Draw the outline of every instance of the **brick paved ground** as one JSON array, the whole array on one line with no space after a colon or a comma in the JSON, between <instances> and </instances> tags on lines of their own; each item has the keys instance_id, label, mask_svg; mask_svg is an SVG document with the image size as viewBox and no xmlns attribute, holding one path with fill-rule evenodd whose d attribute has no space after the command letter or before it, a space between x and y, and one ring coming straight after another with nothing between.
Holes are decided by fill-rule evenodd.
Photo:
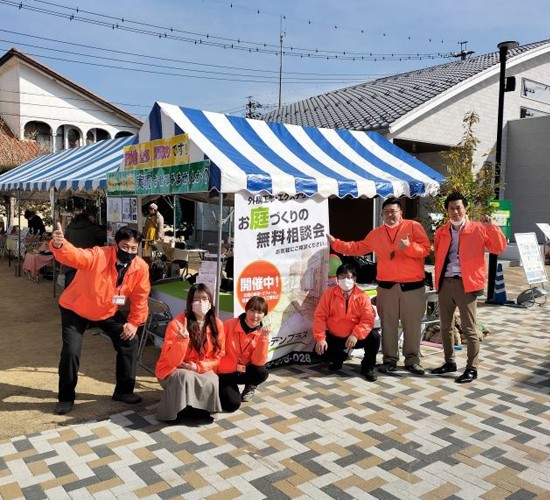
<instances>
[{"instance_id":1,"label":"brick paved ground","mask_svg":"<svg viewBox=\"0 0 550 500\"><path fill-rule=\"evenodd\" d=\"M513 499L550 498L550 363L549 306L526 309L480 306L479 320L493 332L484 340L479 380L464 386L455 384L451 377L417 377L402 371L369 384L358 376L359 361L353 358L338 375L330 374L322 367L293 367L275 370L254 401L233 414L219 414L211 424L200 426L179 425L167 426L155 421L155 405L140 411L117 414L108 419L0 441L0 497L4 499L169 498L244 498L248 499L275 498L360 498L401 499L416 498ZM424 349L423 366L434 367L442 362L441 352ZM464 368L465 351L458 353L459 368Z\"/></svg>"}]
</instances>

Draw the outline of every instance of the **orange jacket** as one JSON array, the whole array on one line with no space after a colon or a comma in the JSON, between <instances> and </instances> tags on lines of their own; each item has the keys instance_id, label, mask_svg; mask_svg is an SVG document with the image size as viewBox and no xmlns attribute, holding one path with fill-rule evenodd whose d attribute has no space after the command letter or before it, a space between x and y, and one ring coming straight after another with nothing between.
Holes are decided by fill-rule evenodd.
<instances>
[{"instance_id":1,"label":"orange jacket","mask_svg":"<svg viewBox=\"0 0 550 500\"><path fill-rule=\"evenodd\" d=\"M506 247L506 239L499 226L493 225L486 227L478 222L467 221L460 234L458 251L464 292L474 292L484 289L486 278L485 249L494 254L502 253ZM452 240L451 235L451 223L447 224L437 229L434 237L435 259L435 278L436 290L439 290L441 281L445 271L444 267Z\"/></svg>"},{"instance_id":2,"label":"orange jacket","mask_svg":"<svg viewBox=\"0 0 550 500\"><path fill-rule=\"evenodd\" d=\"M224 321L225 343L225 355L222 359L217 369L218 373L233 373L237 371L237 365L239 362L244 365L252 364L258 366L262 366L267 362L269 342L269 336L262 335L259 330L246 334L242 328L239 317L230 319Z\"/></svg>"},{"instance_id":3,"label":"orange jacket","mask_svg":"<svg viewBox=\"0 0 550 500\"><path fill-rule=\"evenodd\" d=\"M216 351L212 339L210 327L207 327L207 335L204 355L200 359L198 353L190 344L190 338L184 339L177 334L178 328L176 321L182 324L185 318L184 312L176 316L168 325L165 332L165 336L161 353L156 365L155 375L160 380L164 379L177 369L184 362L194 362L197 366L197 373L204 373L211 370L215 370L224 354L224 349L225 341L223 323L216 317L216 323L218 331L218 342L221 348Z\"/></svg>"},{"instance_id":4,"label":"orange jacket","mask_svg":"<svg viewBox=\"0 0 550 500\"><path fill-rule=\"evenodd\" d=\"M58 250L50 240L49 246L57 261L79 270L68 288L64 290L59 299L60 306L73 311L79 315L92 321L102 320L113 316L119 307L113 304L113 296L118 295L124 295L130 302L130 312L127 321L136 327L145 322L148 314L148 300L150 289L149 269L147 263L139 257L134 258L130 264L120 287L116 287L117 276L116 263L116 246L96 247L89 249L79 249L66 240Z\"/></svg>"},{"instance_id":5,"label":"orange jacket","mask_svg":"<svg viewBox=\"0 0 550 500\"><path fill-rule=\"evenodd\" d=\"M313 324L312 328L314 337L316 341L326 340L326 330L336 336L344 338L352 334L359 340L366 338L371 331L374 325L375 314L369 297L355 285L349 298L347 312L344 296L340 287L336 286L328 289L324 292L314 312Z\"/></svg>"},{"instance_id":6,"label":"orange jacket","mask_svg":"<svg viewBox=\"0 0 550 500\"><path fill-rule=\"evenodd\" d=\"M346 255L361 256L372 252L376 252L377 266L377 280L401 283L410 283L425 280L424 257L430 253L430 241L422 225L415 221L403 219L395 232L383 225L370 231L362 241L356 242L346 242L336 239L332 245L333 250ZM409 235L410 245L406 250L398 247L399 240Z\"/></svg>"}]
</instances>

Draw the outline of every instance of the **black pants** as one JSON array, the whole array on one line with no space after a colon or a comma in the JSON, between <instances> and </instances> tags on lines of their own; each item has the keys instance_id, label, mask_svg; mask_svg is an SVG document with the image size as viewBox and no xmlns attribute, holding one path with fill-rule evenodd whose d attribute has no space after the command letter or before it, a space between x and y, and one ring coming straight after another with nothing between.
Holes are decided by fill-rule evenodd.
<instances>
[{"instance_id":1,"label":"black pants","mask_svg":"<svg viewBox=\"0 0 550 500\"><path fill-rule=\"evenodd\" d=\"M364 348L364 357L361 364L362 371L368 371L373 370L376 364L376 356L380 347L381 337L378 329L373 329L365 339L358 340L354 348L357 349ZM348 355L345 346L346 338L338 337L328 332L326 333L327 349L325 355L325 360L339 364L346 360Z\"/></svg>"},{"instance_id":2,"label":"black pants","mask_svg":"<svg viewBox=\"0 0 550 500\"><path fill-rule=\"evenodd\" d=\"M58 401L63 402L74 402L75 396L75 389L77 384L83 335L86 328L90 322L73 311L60 307L62 327L62 347L58 373L59 377L59 388ZM120 338L123 326L127 321L125 316L118 310L113 317L93 323L110 337L116 352L116 383L115 392L122 394L133 393L135 384L138 340L136 335L130 340L124 340Z\"/></svg>"},{"instance_id":3,"label":"black pants","mask_svg":"<svg viewBox=\"0 0 550 500\"><path fill-rule=\"evenodd\" d=\"M248 364L245 372L237 372L225 374L219 374L219 393L221 405L224 411L229 412L233 412L240 408L241 402L241 395L238 386L240 384L257 386L264 382L269 376L268 370L264 365L260 366Z\"/></svg>"}]
</instances>

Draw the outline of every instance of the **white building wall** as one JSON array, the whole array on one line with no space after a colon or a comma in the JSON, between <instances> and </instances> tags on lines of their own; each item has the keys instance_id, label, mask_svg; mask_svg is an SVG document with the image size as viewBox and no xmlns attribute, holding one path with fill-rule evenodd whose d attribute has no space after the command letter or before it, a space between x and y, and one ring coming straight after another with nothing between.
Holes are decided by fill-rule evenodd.
<instances>
[{"instance_id":1,"label":"white building wall","mask_svg":"<svg viewBox=\"0 0 550 500\"><path fill-rule=\"evenodd\" d=\"M20 102L19 85L19 66L12 61L8 61L0 70L0 114L5 122L13 133L17 136L19 129Z\"/></svg>"},{"instance_id":2,"label":"white building wall","mask_svg":"<svg viewBox=\"0 0 550 500\"><path fill-rule=\"evenodd\" d=\"M440 105L403 128L390 135L390 137L413 141L453 146L459 143L464 132L462 124L463 118L468 112L473 111L477 113L479 121L474 130L479 143L474 161L476 166L481 166L486 159L494 160L494 150L496 143L498 104L498 82L499 72L476 85L468 88L456 96L444 102ZM534 108L541 111L550 113L550 104L535 103L530 99L521 96L522 78L528 78L544 84L550 85L550 54L545 54L519 65L507 68L507 76L516 76L516 91L505 93L504 123L520 118L520 106ZM506 164L506 134L503 135L502 164Z\"/></svg>"},{"instance_id":3,"label":"white building wall","mask_svg":"<svg viewBox=\"0 0 550 500\"><path fill-rule=\"evenodd\" d=\"M508 142L505 198L512 201L512 234L519 232L536 232L540 243L544 241L543 234L536 228L536 223L550 223L550 205L548 201L550 190L550 116L545 116L511 121L508 125Z\"/></svg>"},{"instance_id":4,"label":"white building wall","mask_svg":"<svg viewBox=\"0 0 550 500\"><path fill-rule=\"evenodd\" d=\"M20 85L22 96L21 115L19 133L23 138L25 124L33 120L42 121L50 125L54 134L60 125L73 125L81 131L84 141L89 130L95 128L101 128L107 131L112 138L121 130L137 133L138 128L126 125L122 117L113 111L107 110L88 98L78 94L73 90L61 84L52 78L37 72L31 68L21 64L21 78Z\"/></svg>"}]
</instances>

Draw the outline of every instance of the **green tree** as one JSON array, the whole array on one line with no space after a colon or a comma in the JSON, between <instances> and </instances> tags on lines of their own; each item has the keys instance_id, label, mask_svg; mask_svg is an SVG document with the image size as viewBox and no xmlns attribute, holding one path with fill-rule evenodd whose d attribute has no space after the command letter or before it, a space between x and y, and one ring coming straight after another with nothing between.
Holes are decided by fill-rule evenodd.
<instances>
[{"instance_id":1,"label":"green tree","mask_svg":"<svg viewBox=\"0 0 550 500\"><path fill-rule=\"evenodd\" d=\"M464 133L460 142L455 146L442 154L448 174L441 187L441 196L428 200L428 209L431 214L440 214L436 221L431 217L432 229L445 222L447 218L444 202L446 195L454 191L460 191L469 201L468 214L470 219L477 220L481 215L490 214L495 210L487 203L494 198L495 185L494 180L495 162L486 162L477 170L473 158L479 142L474 132L474 127L479 121L479 117L475 112L471 111L464 116L463 123Z\"/></svg>"}]
</instances>

